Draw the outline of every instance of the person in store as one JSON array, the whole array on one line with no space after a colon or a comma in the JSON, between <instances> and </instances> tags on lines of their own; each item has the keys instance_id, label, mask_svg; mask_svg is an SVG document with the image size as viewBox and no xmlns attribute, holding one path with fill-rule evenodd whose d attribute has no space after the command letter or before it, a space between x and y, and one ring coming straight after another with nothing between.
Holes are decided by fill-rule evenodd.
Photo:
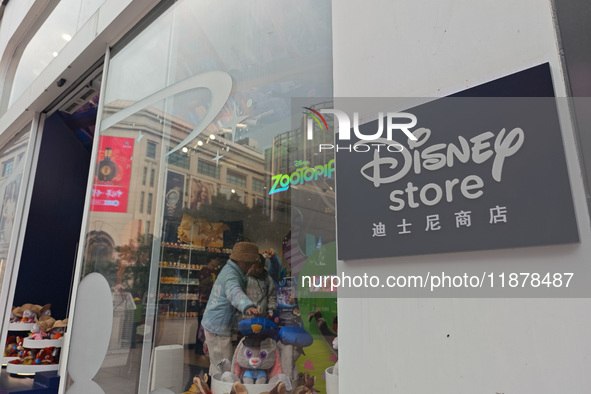
<instances>
[{"instance_id":1,"label":"person in store","mask_svg":"<svg viewBox=\"0 0 591 394\"><path fill-rule=\"evenodd\" d=\"M276 288L272 278L268 274L263 260L260 260L251 267L247 273L247 281L246 294L254 303L257 309L259 309L264 316L273 320L278 305ZM249 318L252 316L243 316L243 318Z\"/></svg>"},{"instance_id":2,"label":"person in store","mask_svg":"<svg viewBox=\"0 0 591 394\"><path fill-rule=\"evenodd\" d=\"M231 337L233 332L237 331L237 315L241 313L251 316L257 316L261 314L260 310L256 308L254 302L246 296L245 291L247 283L246 274L252 265L260 260L258 245L248 242L240 242L235 245L227 263L220 272L213 286L202 320L210 362L210 375L214 375L220 372L219 365L222 360L226 359L231 360L233 351Z\"/></svg>"},{"instance_id":3,"label":"person in store","mask_svg":"<svg viewBox=\"0 0 591 394\"><path fill-rule=\"evenodd\" d=\"M217 254L212 253L207 256L207 264L200 269L198 273L199 285L198 289L199 293L198 298L199 302L198 309L198 326L195 351L198 354L203 354L204 334L201 323L203 316L214 282L219 270L220 258Z\"/></svg>"}]
</instances>

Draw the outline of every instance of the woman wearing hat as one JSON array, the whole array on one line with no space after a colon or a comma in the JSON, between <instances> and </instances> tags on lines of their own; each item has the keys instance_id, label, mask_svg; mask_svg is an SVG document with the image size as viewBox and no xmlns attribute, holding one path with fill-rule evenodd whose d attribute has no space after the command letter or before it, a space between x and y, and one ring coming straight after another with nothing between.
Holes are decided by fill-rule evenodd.
<instances>
[{"instance_id":1,"label":"woman wearing hat","mask_svg":"<svg viewBox=\"0 0 591 394\"><path fill-rule=\"evenodd\" d=\"M246 295L245 290L247 282L246 274L251 266L259 260L259 249L256 244L248 242L240 242L235 245L227 263L220 272L213 286L201 323L205 330L205 337L210 359L210 375L214 375L220 372L218 365L224 359L232 360L232 349L231 336L237 327L237 312L255 316L261 313Z\"/></svg>"}]
</instances>

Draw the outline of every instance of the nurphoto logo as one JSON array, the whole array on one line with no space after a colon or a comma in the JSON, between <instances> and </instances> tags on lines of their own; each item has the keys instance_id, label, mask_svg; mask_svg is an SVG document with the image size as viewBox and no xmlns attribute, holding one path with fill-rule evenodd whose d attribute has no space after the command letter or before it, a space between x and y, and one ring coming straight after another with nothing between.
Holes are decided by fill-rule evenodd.
<instances>
[{"instance_id":1,"label":"nurphoto logo","mask_svg":"<svg viewBox=\"0 0 591 394\"><path fill-rule=\"evenodd\" d=\"M326 150L336 150L337 152L341 150L352 152L368 152L373 148L379 151L382 147L391 152L401 152L404 148L402 145L393 141L393 131L401 131L412 141L418 140L409 129L416 126L417 122L417 118L412 113L396 112L389 112L384 116L383 112L378 112L378 129L372 134L364 134L360 131L359 124L359 112L353 112L353 134L361 141L354 144L319 144L319 152ZM319 130L328 131L328 126L326 120L322 114L332 114L336 123L338 124L337 141L351 141L351 121L348 115L343 111L332 109L323 109L317 111L309 107L303 108L311 112L303 112L308 116L306 124L306 133L308 141L313 139L315 124L317 125ZM384 129L385 128L386 135L383 139ZM384 117L386 120L386 125L384 128Z\"/></svg>"}]
</instances>

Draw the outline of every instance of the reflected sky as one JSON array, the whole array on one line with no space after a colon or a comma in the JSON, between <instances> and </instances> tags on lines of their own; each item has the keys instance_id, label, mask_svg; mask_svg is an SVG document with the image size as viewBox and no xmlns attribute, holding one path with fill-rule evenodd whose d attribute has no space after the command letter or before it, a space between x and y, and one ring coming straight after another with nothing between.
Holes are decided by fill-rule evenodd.
<instances>
[{"instance_id":1,"label":"reflected sky","mask_svg":"<svg viewBox=\"0 0 591 394\"><path fill-rule=\"evenodd\" d=\"M317 38L331 36L330 1L309 1L277 3L265 1L227 1L223 2L205 1L198 2L184 1L172 8L135 39L134 45L129 45L112 58L105 98L105 105L121 100L137 101L174 83L207 71L225 71L231 75L233 82L232 95L214 123L220 132L231 122L234 111L249 125L236 139L251 137L258 140L262 146L269 146L275 135L290 130L290 101L292 97L328 97L332 95L332 79L322 78L332 73L331 40ZM171 116L198 125L207 110L210 96L199 89L171 98L166 104Z\"/></svg>"}]
</instances>

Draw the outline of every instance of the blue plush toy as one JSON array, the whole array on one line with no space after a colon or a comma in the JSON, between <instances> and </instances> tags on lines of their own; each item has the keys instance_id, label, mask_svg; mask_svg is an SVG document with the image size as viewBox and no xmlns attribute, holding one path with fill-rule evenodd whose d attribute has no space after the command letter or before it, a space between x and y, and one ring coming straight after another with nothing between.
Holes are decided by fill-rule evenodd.
<instances>
[{"instance_id":1,"label":"blue plush toy","mask_svg":"<svg viewBox=\"0 0 591 394\"><path fill-rule=\"evenodd\" d=\"M296 347L301 347L301 348L310 346L313 342L313 336L304 329L300 327L294 326L284 326L279 331L279 340L283 343L287 345L292 345Z\"/></svg>"}]
</instances>

